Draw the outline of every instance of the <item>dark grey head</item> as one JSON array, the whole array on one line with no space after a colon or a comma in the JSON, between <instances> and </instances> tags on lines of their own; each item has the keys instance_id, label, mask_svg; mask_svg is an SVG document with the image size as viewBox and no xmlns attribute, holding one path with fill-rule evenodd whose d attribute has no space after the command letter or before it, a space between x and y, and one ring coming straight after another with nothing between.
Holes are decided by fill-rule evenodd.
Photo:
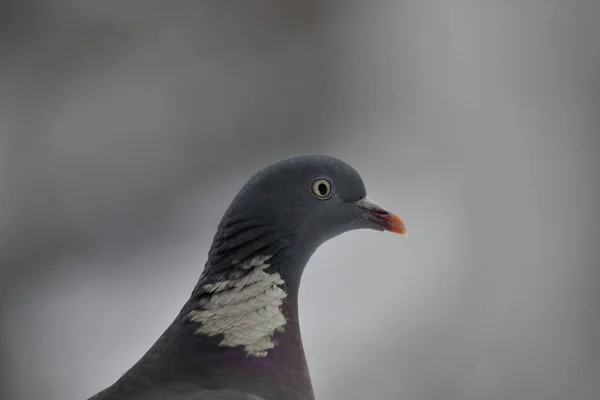
<instances>
[{"instance_id":1,"label":"dark grey head","mask_svg":"<svg viewBox=\"0 0 600 400\"><path fill-rule=\"evenodd\" d=\"M232 245L232 233L242 229L247 233L237 243L248 242L248 236L256 236L265 243L273 239L291 244L299 251L304 249L309 255L320 245L331 238L351 230L363 229L387 230L406 235L406 228L399 217L366 198L365 186L358 172L348 164L334 157L323 155L308 155L288 158L271 164L253 176L240 191L225 214L215 240L229 238L228 242Z\"/></svg>"},{"instance_id":2,"label":"dark grey head","mask_svg":"<svg viewBox=\"0 0 600 400\"><path fill-rule=\"evenodd\" d=\"M253 176L241 190L226 214L242 214L249 218L255 218L276 226L282 234L285 234L312 247L316 247L332 237L351 230L364 228L380 230L389 229L400 229L404 234L404 227L391 224L393 216L374 204L365 202L366 192L364 183L356 170L346 163L334 157L322 155L292 157L273 163Z\"/></svg>"}]
</instances>

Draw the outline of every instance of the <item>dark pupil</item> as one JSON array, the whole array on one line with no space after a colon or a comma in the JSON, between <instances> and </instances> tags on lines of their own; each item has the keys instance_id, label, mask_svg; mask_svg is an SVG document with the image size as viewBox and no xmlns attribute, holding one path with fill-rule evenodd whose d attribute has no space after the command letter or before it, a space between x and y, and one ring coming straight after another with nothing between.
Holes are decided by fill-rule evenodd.
<instances>
[{"instance_id":1,"label":"dark pupil","mask_svg":"<svg viewBox=\"0 0 600 400\"><path fill-rule=\"evenodd\" d=\"M327 185L323 183L320 183L318 186L318 191L321 196L323 196L327 195Z\"/></svg>"}]
</instances>

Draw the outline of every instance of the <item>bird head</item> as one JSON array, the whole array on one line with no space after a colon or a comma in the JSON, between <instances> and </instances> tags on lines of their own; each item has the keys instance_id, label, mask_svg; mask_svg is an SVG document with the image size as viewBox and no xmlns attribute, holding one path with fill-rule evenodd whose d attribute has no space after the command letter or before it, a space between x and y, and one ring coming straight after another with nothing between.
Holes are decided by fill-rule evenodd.
<instances>
[{"instance_id":1,"label":"bird head","mask_svg":"<svg viewBox=\"0 0 600 400\"><path fill-rule=\"evenodd\" d=\"M334 157L323 155L311 155L287 158L272 164L255 174L240 191L224 216L224 221L231 220L255 221L274 231L297 246L313 250L326 241L345 232L358 229L385 230L404 235L407 231L404 223L400 217L367 198L365 186L358 172L348 164Z\"/></svg>"}]
</instances>

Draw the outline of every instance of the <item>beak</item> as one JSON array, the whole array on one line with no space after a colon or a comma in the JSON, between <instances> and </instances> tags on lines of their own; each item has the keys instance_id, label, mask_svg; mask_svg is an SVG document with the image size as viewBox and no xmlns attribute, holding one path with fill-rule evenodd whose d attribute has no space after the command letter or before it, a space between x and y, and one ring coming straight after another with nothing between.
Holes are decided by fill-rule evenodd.
<instances>
[{"instance_id":1,"label":"beak","mask_svg":"<svg viewBox=\"0 0 600 400\"><path fill-rule=\"evenodd\" d=\"M366 198L354 202L359 209L365 212L365 217L374 221L385 230L395 233L403 235L407 238L407 230L404 221L397 215L388 211L378 204Z\"/></svg>"}]
</instances>

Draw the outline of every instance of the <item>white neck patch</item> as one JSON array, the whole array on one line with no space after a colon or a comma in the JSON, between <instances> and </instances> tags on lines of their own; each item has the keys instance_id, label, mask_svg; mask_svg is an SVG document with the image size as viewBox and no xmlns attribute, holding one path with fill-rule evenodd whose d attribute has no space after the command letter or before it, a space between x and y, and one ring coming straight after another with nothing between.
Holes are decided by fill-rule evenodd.
<instances>
[{"instance_id":1,"label":"white neck patch","mask_svg":"<svg viewBox=\"0 0 600 400\"><path fill-rule=\"evenodd\" d=\"M278 272L270 274L264 271L270 265L266 263L271 256L259 256L235 266L242 269L251 271L239 278L220 281L206 284L203 289L211 295L201 309L191 311L189 315L192 321L201 323L196 333L211 336L222 334L224 339L218 345L225 347L234 347L243 346L248 356L261 357L266 357L268 350L275 347L272 337L274 333L283 331L286 321L281 309L282 303L287 294L279 285L285 283Z\"/></svg>"}]
</instances>

